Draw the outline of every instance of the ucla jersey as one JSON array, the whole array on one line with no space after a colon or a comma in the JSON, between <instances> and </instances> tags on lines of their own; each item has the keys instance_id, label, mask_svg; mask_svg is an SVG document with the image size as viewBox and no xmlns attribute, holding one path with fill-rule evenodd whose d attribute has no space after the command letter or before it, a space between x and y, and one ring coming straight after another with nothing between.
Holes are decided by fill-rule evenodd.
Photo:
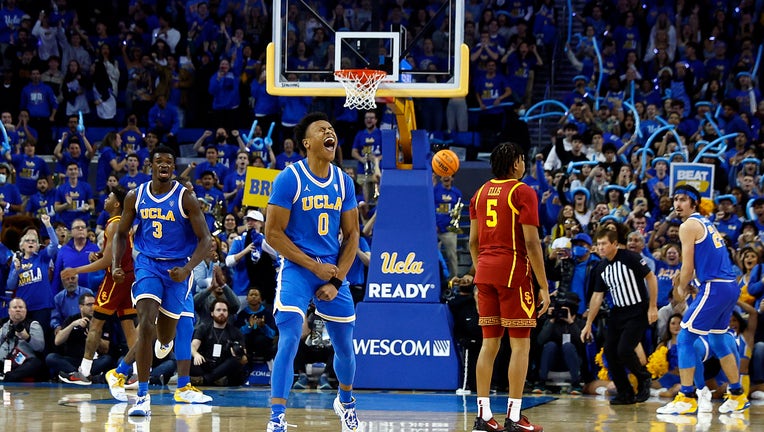
<instances>
[{"instance_id":1,"label":"ucla jersey","mask_svg":"<svg viewBox=\"0 0 764 432\"><path fill-rule=\"evenodd\" d=\"M273 191L268 203L291 210L285 233L297 247L311 257L319 257L327 262L336 263L340 248L339 232L340 234L341 213L357 207L353 182L338 166L330 165L328 178L320 178L311 173L306 160L302 160L289 166L277 176L274 182Z\"/></svg>"},{"instance_id":2,"label":"ucla jersey","mask_svg":"<svg viewBox=\"0 0 764 432\"><path fill-rule=\"evenodd\" d=\"M192 255L198 242L187 215L182 207L182 199L187 189L179 183L174 181L171 190L162 196L156 197L151 193L150 188L151 181L139 185L136 191L136 230L134 236L134 249L139 253L155 259L187 259Z\"/></svg>"},{"instance_id":3,"label":"ucla jersey","mask_svg":"<svg viewBox=\"0 0 764 432\"><path fill-rule=\"evenodd\" d=\"M717 230L715 226L704 217L697 213L690 215L689 219L694 219L701 223L705 229L703 237L695 242L695 251L694 255L696 278L702 283L713 280L724 280L733 281L736 279L726 246L724 240Z\"/></svg>"}]
</instances>

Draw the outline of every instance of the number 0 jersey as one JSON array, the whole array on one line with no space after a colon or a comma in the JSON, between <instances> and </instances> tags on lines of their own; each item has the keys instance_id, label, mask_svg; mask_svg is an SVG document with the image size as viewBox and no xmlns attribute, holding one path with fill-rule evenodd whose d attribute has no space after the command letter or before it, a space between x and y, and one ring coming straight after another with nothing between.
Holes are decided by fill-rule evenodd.
<instances>
[{"instance_id":1,"label":"number 0 jersey","mask_svg":"<svg viewBox=\"0 0 764 432\"><path fill-rule=\"evenodd\" d=\"M539 226L538 205L536 194L532 188L516 179L499 180L493 179L487 182L476 192L470 203L470 220L477 220L479 241L479 254L474 283L491 284L503 286L521 287L532 274L526 248L522 225Z\"/></svg>"},{"instance_id":2,"label":"number 0 jersey","mask_svg":"<svg viewBox=\"0 0 764 432\"><path fill-rule=\"evenodd\" d=\"M198 242L187 215L182 206L183 194L188 193L187 189L175 180L169 192L156 198L150 191L151 180L140 185L136 191L136 219L137 223L133 245L136 251L153 259L188 259L193 253Z\"/></svg>"},{"instance_id":3,"label":"number 0 jersey","mask_svg":"<svg viewBox=\"0 0 764 432\"><path fill-rule=\"evenodd\" d=\"M704 226L704 233L703 237L695 242L694 264L696 277L702 284L712 280L722 280L733 281L736 279L726 246L724 240L717 230L714 224L698 213L693 213L687 220L694 219Z\"/></svg>"},{"instance_id":4,"label":"number 0 jersey","mask_svg":"<svg viewBox=\"0 0 764 432\"><path fill-rule=\"evenodd\" d=\"M357 208L353 180L337 166L331 164L328 178L317 177L310 170L305 159L289 166L276 177L269 203L290 210L290 216L285 233L300 250L312 257L319 257L330 263L336 263L340 248L341 213Z\"/></svg>"}]
</instances>

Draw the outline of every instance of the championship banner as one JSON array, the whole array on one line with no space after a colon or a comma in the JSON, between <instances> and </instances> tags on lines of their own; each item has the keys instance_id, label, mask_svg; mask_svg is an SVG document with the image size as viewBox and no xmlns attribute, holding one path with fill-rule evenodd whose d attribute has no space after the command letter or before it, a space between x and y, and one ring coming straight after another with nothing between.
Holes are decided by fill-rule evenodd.
<instances>
[{"instance_id":1,"label":"championship banner","mask_svg":"<svg viewBox=\"0 0 764 432\"><path fill-rule=\"evenodd\" d=\"M364 301L357 304L356 323L353 339L357 367L354 388L385 389L454 390L459 387L459 362L457 354L457 348L452 340L452 320L450 312L445 304L368 303Z\"/></svg>"},{"instance_id":2,"label":"championship banner","mask_svg":"<svg viewBox=\"0 0 764 432\"><path fill-rule=\"evenodd\" d=\"M676 187L683 185L689 185L695 188L700 192L701 198L713 199L713 190L714 184L715 166L710 164L694 163L682 163L672 162L670 165L670 196L673 196L673 192Z\"/></svg>"},{"instance_id":3,"label":"championship banner","mask_svg":"<svg viewBox=\"0 0 764 432\"><path fill-rule=\"evenodd\" d=\"M267 207L268 201L272 190L274 178L282 171L257 167L247 167L246 178L243 193L243 204L246 206L252 206L262 208Z\"/></svg>"}]
</instances>

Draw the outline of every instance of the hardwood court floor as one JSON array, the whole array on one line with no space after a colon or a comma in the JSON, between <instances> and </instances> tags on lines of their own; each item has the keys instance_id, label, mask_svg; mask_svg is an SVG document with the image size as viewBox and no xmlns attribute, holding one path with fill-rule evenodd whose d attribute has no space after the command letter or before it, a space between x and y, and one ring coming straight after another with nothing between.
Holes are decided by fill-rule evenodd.
<instances>
[{"instance_id":1,"label":"hardwood court floor","mask_svg":"<svg viewBox=\"0 0 764 432\"><path fill-rule=\"evenodd\" d=\"M267 408L268 388L204 389L216 399L209 405L174 405L170 389L152 389L152 415L149 420L134 424L125 415L127 404L116 404L104 386L81 387L63 384L4 384L1 388L3 405L0 409L0 431L79 432L149 432L264 431L269 412ZM531 420L543 425L546 432L606 431L655 432L764 431L764 401L756 401L745 416L733 417L714 414L699 418L695 416L669 416L674 423L666 423L655 414L655 408L666 402L655 399L639 405L610 407L604 398L591 396L544 396L525 396L528 404L542 403L524 411ZM451 393L419 392L379 392L359 391L358 396L359 416L366 432L442 432L471 431L475 413L475 396L458 396ZM297 427L290 427L290 432L340 432L339 423L331 408L335 392L295 391L290 398L287 421ZM494 412L500 413L506 401L505 394L491 398Z\"/></svg>"}]
</instances>

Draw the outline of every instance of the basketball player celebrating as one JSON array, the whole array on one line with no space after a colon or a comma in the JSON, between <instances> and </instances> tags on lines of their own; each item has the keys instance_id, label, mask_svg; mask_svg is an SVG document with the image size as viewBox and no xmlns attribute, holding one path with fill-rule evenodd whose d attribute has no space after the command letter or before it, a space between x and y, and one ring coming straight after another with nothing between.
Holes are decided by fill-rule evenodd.
<instances>
[{"instance_id":1,"label":"basketball player celebrating","mask_svg":"<svg viewBox=\"0 0 764 432\"><path fill-rule=\"evenodd\" d=\"M127 243L125 253L120 262L120 266L124 273L124 278L120 283L116 283L111 273L112 253L112 240L120 220L126 194L125 190L117 187L107 197L104 203L104 209L110 214L105 227L104 242L103 248L99 258L89 264L74 268L67 268L61 271L62 278L66 278L83 273L89 273L102 270L107 270L105 276L98 290L93 317L90 324L86 342L85 352L79 370L79 379L86 383L90 384L89 378L94 355L100 341L105 321L116 313L120 321L128 346L132 347L136 340L136 332L135 321L136 311L133 306L130 290L134 280L132 250L131 244Z\"/></svg>"},{"instance_id":2,"label":"basketball player celebrating","mask_svg":"<svg viewBox=\"0 0 764 432\"><path fill-rule=\"evenodd\" d=\"M352 389L356 365L352 339L355 317L353 300L345 277L354 260L359 238L359 225L353 180L338 167L332 164L337 146L337 136L326 115L320 112L307 114L295 128L295 141L306 149L307 158L289 166L276 177L267 209L266 234L269 244L281 254L283 261L274 306L274 313L280 336L272 374L271 407L271 419L267 426L269 432L286 432L285 406L292 383L293 363L299 343L306 311L311 300L316 304L316 315L325 320L335 353L333 364L339 383L339 390L332 406L341 420L343 432L360 431Z\"/></svg>"},{"instance_id":3,"label":"basketball player celebrating","mask_svg":"<svg viewBox=\"0 0 764 432\"><path fill-rule=\"evenodd\" d=\"M680 185L674 191L674 210L683 221L678 230L682 248L682 265L678 281L675 285L679 298L684 298L694 276L700 283L697 294L685 313L677 340L677 346L681 388L675 399L657 410L658 414L695 414L698 410L696 390L692 383L696 360L693 343L702 335L707 335L708 345L719 360L721 367L729 381L729 389L724 402L719 408L720 413L744 412L750 405L741 385L736 355L737 347L734 339L726 336L729 323L740 292L724 240L712 223L698 212L702 206L699 191L690 185Z\"/></svg>"},{"instance_id":4,"label":"basketball player celebrating","mask_svg":"<svg viewBox=\"0 0 764 432\"><path fill-rule=\"evenodd\" d=\"M515 143L502 143L493 150L490 161L494 178L483 185L470 201L470 218L471 222L469 243L473 266L476 270L474 281L478 289L479 323L482 327L483 340L476 367L478 415L472 431L544 431L541 426L530 423L526 416L521 415L522 394L528 367L531 329L535 327L537 315L531 268L540 286L541 300L538 315L545 314L549 304L549 294L538 230L539 223L537 198L533 189L520 181L526 171L523 150ZM508 371L509 395L506 420L503 427L496 422L490 408L489 392L493 366L506 327L509 333L511 354Z\"/></svg>"},{"instance_id":5,"label":"basketball player celebrating","mask_svg":"<svg viewBox=\"0 0 764 432\"><path fill-rule=\"evenodd\" d=\"M129 192L125 199L125 204L121 219L114 237L113 248L112 274L116 283L124 282L125 272L121 267L121 262L132 225L137 220L133 244L137 254L135 261L135 281L132 292L138 314L139 324L135 353L138 376L138 397L133 407L128 410L128 416L149 416L151 411L148 390L149 373L152 360L152 343L156 337L164 351L168 351L176 332L176 325L191 292L191 276L193 269L209 253L211 237L198 202L194 194L172 178L175 167L175 155L172 149L161 145L151 153L152 180Z\"/></svg>"}]
</instances>

